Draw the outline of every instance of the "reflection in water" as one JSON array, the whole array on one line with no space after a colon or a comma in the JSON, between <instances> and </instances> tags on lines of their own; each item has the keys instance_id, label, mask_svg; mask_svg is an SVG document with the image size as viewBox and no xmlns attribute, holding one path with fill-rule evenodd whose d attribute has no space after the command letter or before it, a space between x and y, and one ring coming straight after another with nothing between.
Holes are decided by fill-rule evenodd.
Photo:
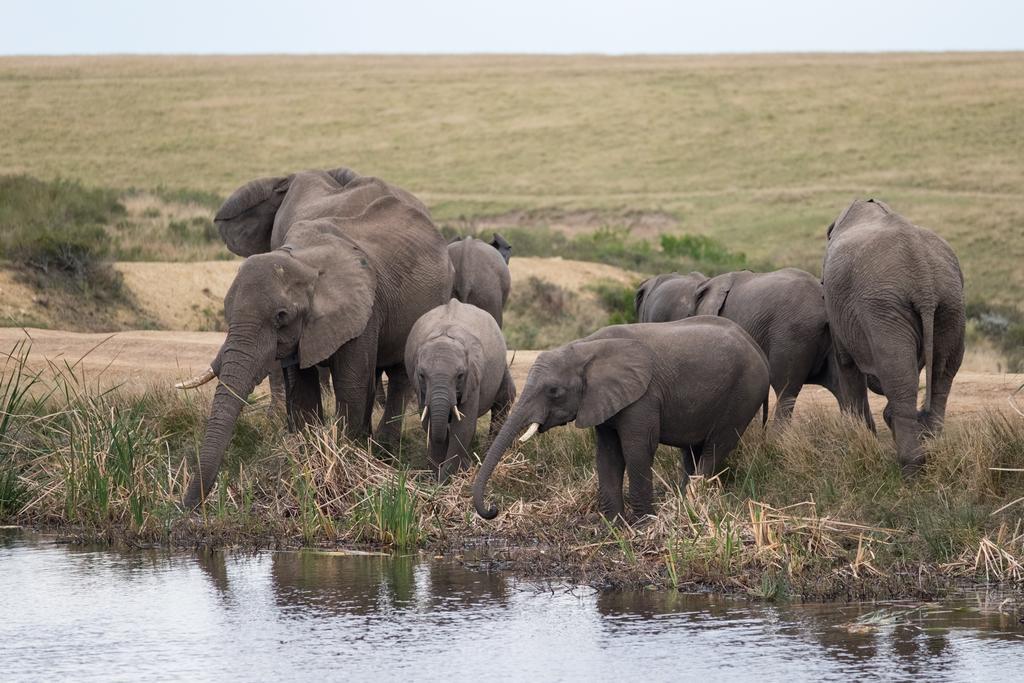
<instances>
[{"instance_id":1,"label":"reflection in water","mask_svg":"<svg viewBox=\"0 0 1024 683\"><path fill-rule=\"evenodd\" d=\"M1024 626L995 599L975 595L943 605L759 605L728 597L654 592L599 593L587 588L518 582L506 575L469 571L455 564L425 561L417 557L345 557L313 552L168 554L154 551L125 553L57 545L49 541L0 531L0 657L4 681L58 677L89 679L156 677L243 680L286 677L435 680L468 677L579 679L635 677L639 667L650 680L738 677L819 679L871 675L883 678L1004 678L1024 661Z\"/></svg>"}]
</instances>

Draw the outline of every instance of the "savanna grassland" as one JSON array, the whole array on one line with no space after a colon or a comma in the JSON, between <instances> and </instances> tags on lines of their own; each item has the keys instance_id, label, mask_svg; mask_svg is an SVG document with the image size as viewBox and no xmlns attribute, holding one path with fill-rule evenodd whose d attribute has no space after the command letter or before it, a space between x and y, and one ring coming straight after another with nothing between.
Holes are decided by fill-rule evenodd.
<instances>
[{"instance_id":1,"label":"savanna grassland","mask_svg":"<svg viewBox=\"0 0 1024 683\"><path fill-rule=\"evenodd\" d=\"M999 354L999 369L1024 366L1024 54L982 54L663 57L132 57L0 58L0 272L3 324L90 330L137 328L221 329L220 300L235 266L210 219L223 197L250 178L343 165L399 183L425 200L445 234L501 230L513 243L514 292L505 321L512 348L548 347L630 317L633 282L653 272L796 266L819 273L826 226L853 197L875 196L949 240L962 261L970 310L969 345ZM929 443L927 471L911 481L900 478L888 431L876 437L829 406L806 411L789 430L750 428L726 473L677 493L677 457L663 447L657 466L658 517L633 526L611 526L596 515L592 436L571 426L542 435L503 460L492 481L491 494L505 512L492 523L474 517L468 495L472 471L440 489L425 475L422 434L410 419L397 453L338 439L336 424L289 436L262 396L250 397L217 487L200 516L183 515L177 505L202 436L209 395L99 388L70 357L32 363L27 345L0 355L0 523L34 525L75 538L145 544L339 547L354 544L462 554L469 544L491 546L482 564L603 584L739 590L763 598L897 596L931 593L958 581L1024 581L1024 421L1000 398L989 413L949 414L946 433ZM526 256L606 263L618 268L581 281L587 265ZM189 280L178 265L166 261L203 262Z\"/></svg>"},{"instance_id":2,"label":"savanna grassland","mask_svg":"<svg viewBox=\"0 0 1024 683\"><path fill-rule=\"evenodd\" d=\"M0 59L0 172L75 179L89 186L225 194L250 178L306 168L345 165L407 186L425 200L439 220L593 227L635 225L640 229L707 234L756 260L819 270L825 227L853 196L879 196L919 224L934 228L952 243L963 262L970 299L1019 307L1024 289L1024 203L1021 198L1024 176L1024 54L981 54L658 57L101 57Z\"/></svg>"}]
</instances>

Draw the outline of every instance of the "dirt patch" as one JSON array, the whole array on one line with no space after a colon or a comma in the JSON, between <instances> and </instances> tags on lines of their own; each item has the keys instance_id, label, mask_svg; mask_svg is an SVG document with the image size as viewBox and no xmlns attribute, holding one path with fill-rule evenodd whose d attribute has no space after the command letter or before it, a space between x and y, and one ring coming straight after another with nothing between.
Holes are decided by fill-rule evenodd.
<instances>
[{"instance_id":1,"label":"dirt patch","mask_svg":"<svg viewBox=\"0 0 1024 683\"><path fill-rule=\"evenodd\" d=\"M106 334L92 334L34 329L0 328L0 349L7 353L17 342L28 339L32 345L29 365L33 368L44 368L48 361L75 364L93 385L103 389L119 385L130 391L139 393L152 386L166 386L203 371L224 341L224 334L216 332L187 332L135 331ZM956 376L946 413L953 417L1006 409L1009 395L1024 382L1024 374L1002 374L962 371ZM808 386L801 393L795 409L796 416L811 412L817 407L836 408L836 400L827 390L816 386ZM509 351L510 369L517 386L523 388L530 368L541 351L532 350ZM878 427L884 429L881 412L885 404L885 398L871 393L870 402ZM774 395L769 402L774 408ZM206 389L212 391L213 382Z\"/></svg>"},{"instance_id":2,"label":"dirt patch","mask_svg":"<svg viewBox=\"0 0 1024 683\"><path fill-rule=\"evenodd\" d=\"M561 258L513 257L510 262L513 290L518 282L524 282L531 277L537 277L574 292L578 292L601 280L608 280L627 286L633 286L644 277L634 272L599 263L567 260Z\"/></svg>"},{"instance_id":3,"label":"dirt patch","mask_svg":"<svg viewBox=\"0 0 1024 683\"><path fill-rule=\"evenodd\" d=\"M116 269L123 274L125 285L132 293L142 310L154 318L160 327L175 330L215 331L223 328L223 301L242 261L209 261L193 263L141 262L116 264Z\"/></svg>"},{"instance_id":4,"label":"dirt patch","mask_svg":"<svg viewBox=\"0 0 1024 683\"><path fill-rule=\"evenodd\" d=\"M592 232L605 227L628 228L633 236L641 238L653 238L661 234L678 230L680 221L674 214L661 211L609 211L587 210L567 211L555 209L539 209L527 211L518 210L492 216L479 217L466 221L467 232L490 230L500 231L505 228L527 228L546 227L570 237Z\"/></svg>"}]
</instances>

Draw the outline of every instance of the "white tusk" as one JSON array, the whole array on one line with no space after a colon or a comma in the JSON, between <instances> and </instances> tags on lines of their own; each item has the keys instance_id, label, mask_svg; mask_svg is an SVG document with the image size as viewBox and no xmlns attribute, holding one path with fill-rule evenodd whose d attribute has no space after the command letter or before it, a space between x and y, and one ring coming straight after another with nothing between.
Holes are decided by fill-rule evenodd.
<instances>
[{"instance_id":1,"label":"white tusk","mask_svg":"<svg viewBox=\"0 0 1024 683\"><path fill-rule=\"evenodd\" d=\"M430 440L430 424L428 423L426 427L426 439L429 446Z\"/></svg>"},{"instance_id":2,"label":"white tusk","mask_svg":"<svg viewBox=\"0 0 1024 683\"><path fill-rule=\"evenodd\" d=\"M181 390L195 388L204 384L215 378L216 376L212 368L209 368L201 374L179 383L175 384L175 388Z\"/></svg>"},{"instance_id":3,"label":"white tusk","mask_svg":"<svg viewBox=\"0 0 1024 683\"><path fill-rule=\"evenodd\" d=\"M458 407L453 405L453 407L454 413L458 421L461 421L463 417L463 414L461 414L458 408Z\"/></svg>"},{"instance_id":4,"label":"white tusk","mask_svg":"<svg viewBox=\"0 0 1024 683\"><path fill-rule=\"evenodd\" d=\"M531 438L537 431L539 427L539 423L533 422L528 429L519 439L520 442L525 442Z\"/></svg>"},{"instance_id":5,"label":"white tusk","mask_svg":"<svg viewBox=\"0 0 1024 683\"><path fill-rule=\"evenodd\" d=\"M428 406L424 406L420 419L420 422L423 423L426 418L428 409Z\"/></svg>"}]
</instances>

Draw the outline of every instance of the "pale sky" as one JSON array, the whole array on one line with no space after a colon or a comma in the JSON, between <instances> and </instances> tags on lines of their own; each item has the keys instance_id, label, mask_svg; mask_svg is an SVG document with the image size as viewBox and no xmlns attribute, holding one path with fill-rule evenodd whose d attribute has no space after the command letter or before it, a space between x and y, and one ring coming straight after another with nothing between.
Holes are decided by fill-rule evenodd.
<instances>
[{"instance_id":1,"label":"pale sky","mask_svg":"<svg viewBox=\"0 0 1024 683\"><path fill-rule=\"evenodd\" d=\"M1024 48L1024 3L1017 0L868 0L841 3L828 0L634 0L630 2L591 0L334 0L169 0L0 0L0 54L199 53L673 53L1018 50Z\"/></svg>"}]
</instances>

